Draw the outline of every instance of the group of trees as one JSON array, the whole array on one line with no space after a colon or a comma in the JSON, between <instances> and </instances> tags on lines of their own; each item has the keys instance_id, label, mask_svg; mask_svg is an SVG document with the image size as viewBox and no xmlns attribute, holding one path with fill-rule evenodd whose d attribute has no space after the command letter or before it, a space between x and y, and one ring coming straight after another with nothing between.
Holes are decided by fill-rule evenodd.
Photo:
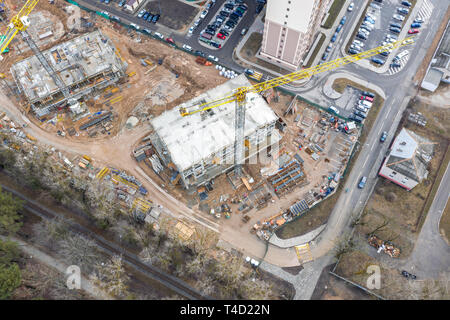
<instances>
[{"instance_id":1,"label":"group of trees","mask_svg":"<svg viewBox=\"0 0 450 320\"><path fill-rule=\"evenodd\" d=\"M0 300L7 299L11 296L15 289L20 286L21 280L21 271L18 264L20 256L20 252L16 243L11 241L5 237L0 239ZM8 193L3 192L0 187L0 234L5 236L14 235L19 230L22 225L20 211L22 207L22 202Z\"/></svg>"}]
</instances>

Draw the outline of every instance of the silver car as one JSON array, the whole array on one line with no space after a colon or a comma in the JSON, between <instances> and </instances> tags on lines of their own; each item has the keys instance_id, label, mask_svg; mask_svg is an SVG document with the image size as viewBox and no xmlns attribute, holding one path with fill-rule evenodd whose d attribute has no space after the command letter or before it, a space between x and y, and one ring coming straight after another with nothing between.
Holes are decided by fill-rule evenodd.
<instances>
[{"instance_id":1,"label":"silver car","mask_svg":"<svg viewBox=\"0 0 450 320\"><path fill-rule=\"evenodd\" d=\"M395 14L394 13L393 18L399 21L403 21L405 17L401 15L397 14Z\"/></svg>"}]
</instances>

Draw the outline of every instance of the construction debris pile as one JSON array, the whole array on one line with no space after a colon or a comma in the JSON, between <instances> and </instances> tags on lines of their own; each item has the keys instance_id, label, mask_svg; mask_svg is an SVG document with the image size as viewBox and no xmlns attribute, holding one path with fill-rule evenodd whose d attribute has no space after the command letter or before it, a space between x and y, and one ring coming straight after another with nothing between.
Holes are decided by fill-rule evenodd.
<instances>
[{"instance_id":1,"label":"construction debris pile","mask_svg":"<svg viewBox=\"0 0 450 320\"><path fill-rule=\"evenodd\" d=\"M382 251L387 254L392 258L396 258L399 257L400 253L400 249L395 247L392 243L383 241L376 236L374 235L373 235L368 238L368 243L373 247L377 249L377 253L379 253Z\"/></svg>"}]
</instances>

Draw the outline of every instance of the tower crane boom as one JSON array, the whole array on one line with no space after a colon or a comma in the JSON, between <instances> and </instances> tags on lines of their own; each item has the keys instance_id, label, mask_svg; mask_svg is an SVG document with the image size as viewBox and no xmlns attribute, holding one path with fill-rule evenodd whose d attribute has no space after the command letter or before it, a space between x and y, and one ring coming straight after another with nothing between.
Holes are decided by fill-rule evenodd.
<instances>
[{"instance_id":1,"label":"tower crane boom","mask_svg":"<svg viewBox=\"0 0 450 320\"><path fill-rule=\"evenodd\" d=\"M200 112L215 108L232 102L236 102L235 115L235 155L234 159L235 167L235 171L237 175L241 175L242 171L241 167L244 159L244 142L245 108L246 94L249 92L259 93L266 90L304 79L310 78L314 75L341 67L360 60L369 58L383 52L414 43L413 36L389 44L372 49L353 55L345 56L310 68L297 71L250 86L237 88L224 97L220 99L190 106L180 108L180 112L181 116L188 116Z\"/></svg>"}]
</instances>

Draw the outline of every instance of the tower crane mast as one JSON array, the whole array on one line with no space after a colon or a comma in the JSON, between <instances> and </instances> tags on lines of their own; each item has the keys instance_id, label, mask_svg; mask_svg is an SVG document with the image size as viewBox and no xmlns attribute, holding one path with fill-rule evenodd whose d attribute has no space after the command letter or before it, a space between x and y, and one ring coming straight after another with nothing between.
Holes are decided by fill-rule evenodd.
<instances>
[{"instance_id":1,"label":"tower crane mast","mask_svg":"<svg viewBox=\"0 0 450 320\"><path fill-rule=\"evenodd\" d=\"M344 66L360 60L369 58L383 52L414 43L414 36L353 55L346 56L309 68L293 72L289 74L278 77L253 85L244 87L240 87L231 92L223 98L187 107L180 108L180 112L181 116L188 116L193 114L211 109L233 102L235 102L235 136L234 155L235 171L236 175L241 176L242 172L242 166L244 158L244 144L245 110L246 96L248 92L258 93L273 88L311 77L317 74Z\"/></svg>"},{"instance_id":2,"label":"tower crane mast","mask_svg":"<svg viewBox=\"0 0 450 320\"><path fill-rule=\"evenodd\" d=\"M6 33L0 39L0 61L3 59L1 55L4 53L7 47L19 32L21 33L23 39L37 57L39 61L66 98L68 99L70 96L69 90L62 80L45 57L28 33L27 30L30 24L29 15L36 5L38 4L39 0L28 0L17 14L12 18L10 23L7 28Z\"/></svg>"}]
</instances>

